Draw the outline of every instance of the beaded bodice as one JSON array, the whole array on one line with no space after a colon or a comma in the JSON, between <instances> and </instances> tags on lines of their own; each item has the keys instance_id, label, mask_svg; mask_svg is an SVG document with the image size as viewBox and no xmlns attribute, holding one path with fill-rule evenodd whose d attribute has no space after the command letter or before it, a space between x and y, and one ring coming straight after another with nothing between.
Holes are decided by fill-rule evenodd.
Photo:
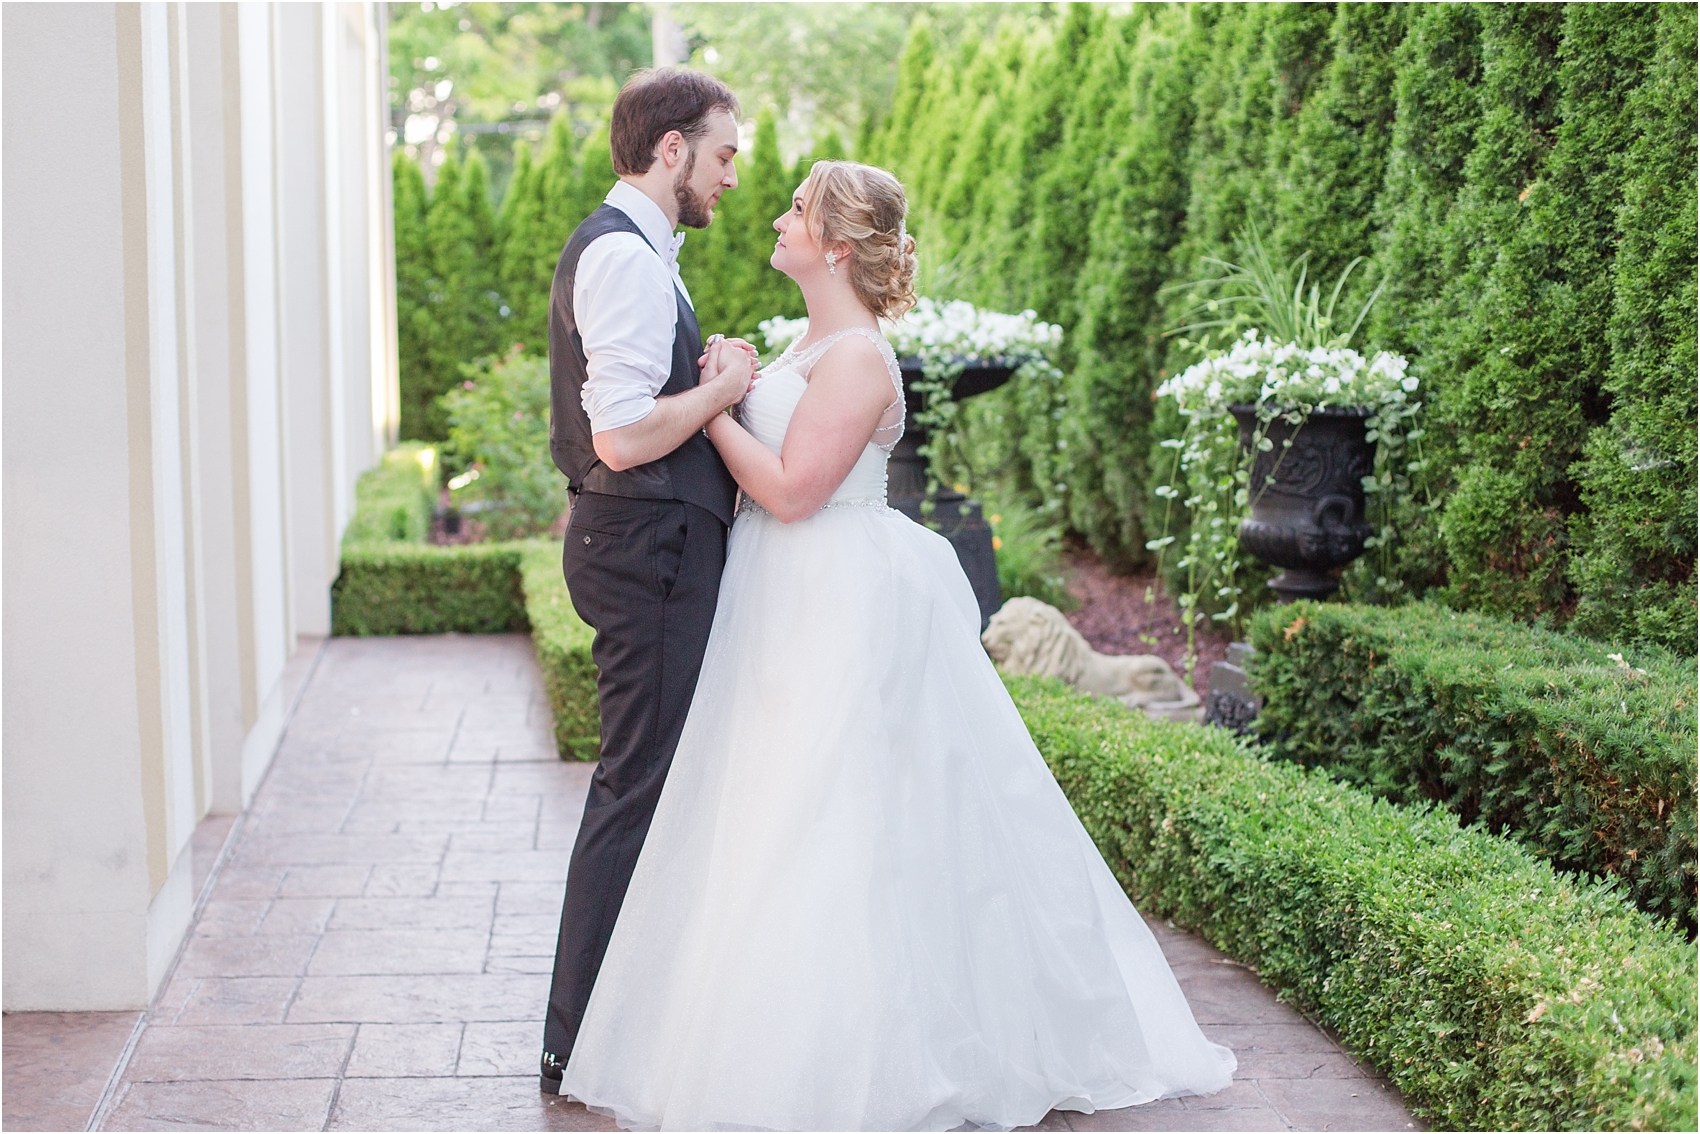
<instances>
[{"instance_id":1,"label":"beaded bodice","mask_svg":"<svg viewBox=\"0 0 1700 1134\"><path fill-rule=\"evenodd\" d=\"M900 372L894 351L883 336L871 329L853 328L828 336L798 351L793 345L763 371L740 407L740 421L758 441L777 454L781 451L789 422L807 387L810 370L836 343L851 334L859 334L875 342L884 358L896 399L887 407L871 440L824 507L853 505L886 506L886 463L904 429L904 404ZM754 507L754 502L746 495L742 507Z\"/></svg>"}]
</instances>

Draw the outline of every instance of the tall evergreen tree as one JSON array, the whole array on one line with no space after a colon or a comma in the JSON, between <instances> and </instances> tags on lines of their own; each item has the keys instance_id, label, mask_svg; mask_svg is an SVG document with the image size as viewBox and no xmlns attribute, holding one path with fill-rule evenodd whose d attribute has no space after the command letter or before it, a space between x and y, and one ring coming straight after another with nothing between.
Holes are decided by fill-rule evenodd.
<instances>
[{"instance_id":1,"label":"tall evergreen tree","mask_svg":"<svg viewBox=\"0 0 1700 1134\"><path fill-rule=\"evenodd\" d=\"M400 392L400 437L410 440L430 438L424 415L433 397L432 363L437 351L435 314L432 297L437 286L427 229L428 195L419 165L398 149L392 158Z\"/></svg>"},{"instance_id":2,"label":"tall evergreen tree","mask_svg":"<svg viewBox=\"0 0 1700 1134\"><path fill-rule=\"evenodd\" d=\"M534 353L546 349L547 287L539 288L535 270L537 247L543 243L541 225L541 200L534 183L540 174L532 159L532 146L520 140L514 147L514 164L498 217L498 290L507 309L507 339L523 344Z\"/></svg>"},{"instance_id":3,"label":"tall evergreen tree","mask_svg":"<svg viewBox=\"0 0 1700 1134\"><path fill-rule=\"evenodd\" d=\"M1454 214L1454 236L1474 249L1465 274L1450 283L1459 317L1444 329L1432 351L1448 380L1434 383L1440 417L1456 431L1465 461L1440 523L1451 567L1446 596L1454 604L1524 617L1565 613L1568 521L1581 505L1569 472L1591 427L1605 422L1610 408L1602 386L1609 364L1607 325L1612 299L1612 255L1622 152L1634 130L1627 100L1655 46L1653 8L1530 5L1487 9L1484 14L1484 116L1466 172L1465 205Z\"/></svg>"},{"instance_id":4,"label":"tall evergreen tree","mask_svg":"<svg viewBox=\"0 0 1700 1134\"><path fill-rule=\"evenodd\" d=\"M1101 166L1090 188L1096 202L1089 234L1089 251L1076 282L1075 301L1079 314L1062 436L1068 451L1070 522L1114 568L1130 569L1146 560L1145 542L1160 535L1161 521L1147 519L1154 391L1163 357L1160 290L1167 278L1169 253L1182 235L1188 190L1185 165L1193 112L1192 83L1203 61L1192 33L1193 11L1180 6L1163 11L1139 32L1128 56L1127 127L1114 158Z\"/></svg>"},{"instance_id":5,"label":"tall evergreen tree","mask_svg":"<svg viewBox=\"0 0 1700 1134\"><path fill-rule=\"evenodd\" d=\"M488 165L478 150L472 150L464 164L458 195L458 204L464 218L464 231L468 234L459 299L463 319L467 322L467 360L496 352L508 345L503 342L506 330L499 287L500 274L498 224L490 199Z\"/></svg>"},{"instance_id":6,"label":"tall evergreen tree","mask_svg":"<svg viewBox=\"0 0 1700 1134\"><path fill-rule=\"evenodd\" d=\"M764 113L758 121L755 143L748 160L739 159L739 187L723 195L713 223L706 231L690 233L681 252L681 272L692 297L703 334L721 333L743 337L761 346L757 324L775 315L799 316L805 312L796 285L769 265L775 239L772 221L789 208L795 184L780 155L776 123L770 113Z\"/></svg>"},{"instance_id":7,"label":"tall evergreen tree","mask_svg":"<svg viewBox=\"0 0 1700 1134\"><path fill-rule=\"evenodd\" d=\"M1397 51L1405 33L1409 8L1404 5L1341 3L1329 33L1331 58L1327 70L1294 119L1292 143L1276 156L1271 176L1276 192L1270 242L1290 257L1309 252L1308 275L1327 290L1352 259L1374 253L1374 206L1383 183L1385 162L1395 116L1394 81ZM1355 275L1354 297L1366 296L1373 272Z\"/></svg>"},{"instance_id":8,"label":"tall evergreen tree","mask_svg":"<svg viewBox=\"0 0 1700 1134\"><path fill-rule=\"evenodd\" d=\"M1054 158L1037 183L1025 261L1031 290L1027 303L1048 320L1061 324L1065 331L1065 363L1072 363L1072 332L1076 327L1075 284L1080 265L1086 260L1095 201L1094 190L1105 192L1110 188L1095 176L1121 143L1128 116L1127 56L1131 36L1145 20L1144 8L1129 16L1098 15L1088 30L1076 84L1066 101L1063 127Z\"/></svg>"},{"instance_id":9,"label":"tall evergreen tree","mask_svg":"<svg viewBox=\"0 0 1700 1134\"><path fill-rule=\"evenodd\" d=\"M1585 632L1659 643L1686 654L1696 639L1696 415L1696 270L1693 239L1696 214L1696 11L1689 5L1657 8L1656 47L1643 82L1629 97L1624 108L1634 127L1620 169L1622 192L1613 227L1622 234L1612 272L1612 305L1607 332L1612 357L1604 388L1612 403L1610 423L1590 433L1583 462L1573 468L1587 512L1572 520L1576 549L1569 573L1579 598L1575 624Z\"/></svg>"}]
</instances>

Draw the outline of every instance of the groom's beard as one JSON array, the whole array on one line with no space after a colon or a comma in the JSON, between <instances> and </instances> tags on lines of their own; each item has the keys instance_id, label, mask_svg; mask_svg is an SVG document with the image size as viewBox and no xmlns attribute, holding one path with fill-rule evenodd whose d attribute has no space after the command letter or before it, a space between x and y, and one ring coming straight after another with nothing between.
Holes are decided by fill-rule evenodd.
<instances>
[{"instance_id":1,"label":"groom's beard","mask_svg":"<svg viewBox=\"0 0 1700 1134\"><path fill-rule=\"evenodd\" d=\"M707 201L694 193L689 186L694 170L696 153L693 147L689 152L686 164L676 179L673 187L679 212L679 223L689 228L704 229L712 222L712 211Z\"/></svg>"}]
</instances>

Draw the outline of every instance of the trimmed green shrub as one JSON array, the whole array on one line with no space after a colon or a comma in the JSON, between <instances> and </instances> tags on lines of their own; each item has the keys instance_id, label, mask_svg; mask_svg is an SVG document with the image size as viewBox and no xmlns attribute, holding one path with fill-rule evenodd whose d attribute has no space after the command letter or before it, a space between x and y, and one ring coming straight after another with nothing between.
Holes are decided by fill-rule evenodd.
<instances>
[{"instance_id":1,"label":"trimmed green shrub","mask_svg":"<svg viewBox=\"0 0 1700 1134\"><path fill-rule=\"evenodd\" d=\"M1399 807L1294 764L1270 762L1221 729L1153 721L1112 701L1086 698L1051 680L1026 677L1008 682L1034 740L1119 880L1144 912L1197 930L1338 1032L1346 1044L1388 1074L1422 1118L1444 1129L1694 1129L1695 1123L1696 950L1624 903L1609 888L1563 878L1507 840L1458 827L1455 817L1423 806Z\"/></svg>"},{"instance_id":2,"label":"trimmed green shrub","mask_svg":"<svg viewBox=\"0 0 1700 1134\"><path fill-rule=\"evenodd\" d=\"M1642 909L1696 930L1696 677L1694 667L1655 648L1632 651L1620 662L1598 643L1421 603L1395 609L1298 602L1262 612L1251 625L1253 687L1265 700L1256 725L1277 754L1399 802L1438 801L1467 823L1510 836L1556 867L1614 878Z\"/></svg>"},{"instance_id":3,"label":"trimmed green shrub","mask_svg":"<svg viewBox=\"0 0 1700 1134\"><path fill-rule=\"evenodd\" d=\"M384 455L379 464L361 475L356 486L356 505L342 539L343 547L385 541L424 542L428 535L434 510L436 483L436 452L420 444L404 443Z\"/></svg>"},{"instance_id":4,"label":"trimmed green shrub","mask_svg":"<svg viewBox=\"0 0 1700 1134\"><path fill-rule=\"evenodd\" d=\"M345 545L339 576L332 586L332 634L364 636L400 634L481 633L524 632L529 628L519 577L520 548L513 544L479 544L451 547L392 542Z\"/></svg>"},{"instance_id":5,"label":"trimmed green shrub","mask_svg":"<svg viewBox=\"0 0 1700 1134\"><path fill-rule=\"evenodd\" d=\"M557 747L561 758L594 761L600 757L600 725L597 692L598 670L590 655L595 633L576 614L563 578L560 543L533 541L525 544L520 564L527 613L531 626L533 641L553 715Z\"/></svg>"}]
</instances>

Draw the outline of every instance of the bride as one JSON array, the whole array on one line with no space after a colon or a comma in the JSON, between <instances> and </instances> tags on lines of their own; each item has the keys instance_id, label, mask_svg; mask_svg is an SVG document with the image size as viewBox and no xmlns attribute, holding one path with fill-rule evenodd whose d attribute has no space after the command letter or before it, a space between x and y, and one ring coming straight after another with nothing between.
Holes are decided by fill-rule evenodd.
<instances>
[{"instance_id":1,"label":"bride","mask_svg":"<svg viewBox=\"0 0 1700 1134\"><path fill-rule=\"evenodd\" d=\"M674 1129L888 1130L1031 1125L1054 1108L1089 1112L1228 1087L1235 1057L1203 1036L1161 952L1057 787L978 640L979 608L948 541L885 505L885 463L904 426L899 365L877 325L913 304L914 243L904 232L905 194L893 176L867 165L818 161L777 228L772 264L799 284L809 309L809 332L758 376L736 419L722 414L706 430L743 490L706 657L684 730L560 1088L627 1127ZM709 373L744 362L742 350L717 344L705 355Z\"/></svg>"}]
</instances>

